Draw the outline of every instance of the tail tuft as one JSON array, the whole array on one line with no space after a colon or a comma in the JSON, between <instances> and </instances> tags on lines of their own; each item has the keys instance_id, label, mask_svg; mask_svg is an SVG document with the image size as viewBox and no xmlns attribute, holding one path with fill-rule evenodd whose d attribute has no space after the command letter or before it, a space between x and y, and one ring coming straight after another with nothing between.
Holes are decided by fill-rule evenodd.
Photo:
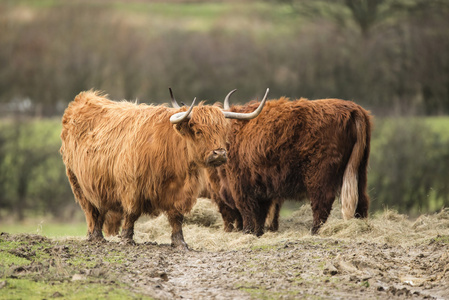
<instances>
[{"instance_id":1,"label":"tail tuft","mask_svg":"<svg viewBox=\"0 0 449 300\"><path fill-rule=\"evenodd\" d=\"M347 220L354 217L358 202L359 195L358 192L358 171L366 146L367 132L366 134L367 127L366 120L363 115L356 111L354 115L355 120L357 140L354 146L343 176L343 182L341 192L342 214L344 219Z\"/></svg>"}]
</instances>

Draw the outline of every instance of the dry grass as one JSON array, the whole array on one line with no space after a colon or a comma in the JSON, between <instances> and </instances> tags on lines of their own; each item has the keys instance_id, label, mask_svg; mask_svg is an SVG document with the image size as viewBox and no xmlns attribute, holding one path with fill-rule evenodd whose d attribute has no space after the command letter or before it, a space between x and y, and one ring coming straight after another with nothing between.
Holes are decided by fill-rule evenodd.
<instances>
[{"instance_id":1,"label":"dry grass","mask_svg":"<svg viewBox=\"0 0 449 300\"><path fill-rule=\"evenodd\" d=\"M443 209L440 213L429 215L423 215L415 220L411 220L405 215L401 215L389 209L375 214L366 220L354 219L345 222L341 217L340 206L336 204L329 219L323 226L318 236L309 235L312 222L312 214L310 206L307 202L287 218L281 218L279 232L266 232L263 236L258 238L254 236L238 232L226 233L222 230L223 225L221 217L216 208L208 199L199 199L193 210L186 218L184 227L184 235L186 241L192 249L206 251L223 251L249 249L256 247L270 247L292 241L296 241L325 238L338 239L342 240L346 239L373 242L381 244L407 245L420 243L441 236L449 236L449 209ZM137 224L135 238L137 242L153 241L162 244L169 244L171 231L166 216L161 216Z\"/></svg>"}]
</instances>

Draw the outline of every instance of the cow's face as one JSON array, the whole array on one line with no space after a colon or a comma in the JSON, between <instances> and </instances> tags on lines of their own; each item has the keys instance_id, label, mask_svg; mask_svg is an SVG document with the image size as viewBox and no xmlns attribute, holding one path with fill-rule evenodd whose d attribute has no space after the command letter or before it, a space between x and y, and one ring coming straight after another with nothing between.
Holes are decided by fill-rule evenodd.
<instances>
[{"instance_id":1,"label":"cow's face","mask_svg":"<svg viewBox=\"0 0 449 300\"><path fill-rule=\"evenodd\" d=\"M262 110L265 103L269 89L267 89L264 97L257 109L250 113L240 113L225 111L216 106L210 106L200 105L194 108L196 97L189 109L184 108L183 112L178 112L170 117L170 121L174 126L175 130L186 139L189 158L194 161L199 165L207 167L214 166L219 166L227 161L226 144L227 136L230 129L230 125L227 119L250 120L258 116ZM170 90L173 107L179 108L179 106L174 98L172 91ZM225 98L225 106L229 106L229 96L236 90L232 90Z\"/></svg>"},{"instance_id":2,"label":"cow's face","mask_svg":"<svg viewBox=\"0 0 449 300\"><path fill-rule=\"evenodd\" d=\"M230 124L219 107L202 105L193 108L190 119L174 125L174 128L186 139L189 157L198 164L204 167L217 166L221 165L227 161L227 154L226 147L227 135L230 128Z\"/></svg>"}]
</instances>

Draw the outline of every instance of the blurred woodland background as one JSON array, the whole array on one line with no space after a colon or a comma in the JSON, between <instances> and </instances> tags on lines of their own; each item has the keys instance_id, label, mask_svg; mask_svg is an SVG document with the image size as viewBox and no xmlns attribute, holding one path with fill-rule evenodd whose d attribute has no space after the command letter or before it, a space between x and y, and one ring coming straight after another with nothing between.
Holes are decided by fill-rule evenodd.
<instances>
[{"instance_id":1,"label":"blurred woodland background","mask_svg":"<svg viewBox=\"0 0 449 300\"><path fill-rule=\"evenodd\" d=\"M148 103L169 103L168 87L173 87L177 99L189 104L195 96L212 102L221 101L231 89L238 88L232 103L244 103L261 96L266 88L270 88L269 98L340 98L353 101L372 111L375 117L369 174L369 193L372 199L371 213L389 207L411 216L438 211L449 203L449 0L258 0L230 1L70 0L0 0L0 218L19 219L41 215L50 215L63 220L74 218L81 212L73 198L60 155L60 120L67 105L80 91L91 89L104 90L113 100L125 99Z\"/></svg>"}]
</instances>

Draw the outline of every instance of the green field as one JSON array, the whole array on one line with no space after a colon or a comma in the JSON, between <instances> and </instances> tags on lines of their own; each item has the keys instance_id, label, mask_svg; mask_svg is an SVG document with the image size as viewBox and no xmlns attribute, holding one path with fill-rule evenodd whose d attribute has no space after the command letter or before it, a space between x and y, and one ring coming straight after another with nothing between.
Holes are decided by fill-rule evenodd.
<instances>
[{"instance_id":1,"label":"green field","mask_svg":"<svg viewBox=\"0 0 449 300\"><path fill-rule=\"evenodd\" d=\"M439 116L437 117L428 117L422 118L422 122L428 126L431 130L435 132L440 136L442 140L447 141L449 140L449 117L445 116Z\"/></svg>"},{"instance_id":2,"label":"green field","mask_svg":"<svg viewBox=\"0 0 449 300\"><path fill-rule=\"evenodd\" d=\"M70 236L75 237L82 237L86 236L87 231L87 227L85 222L78 222L74 223L68 222L66 223L61 221L57 222L53 221L45 221L44 219L34 218L30 218L25 221L21 222L9 222L5 223L0 222L0 232L6 232L14 234L18 233L37 234L44 236L53 238Z\"/></svg>"},{"instance_id":3,"label":"green field","mask_svg":"<svg viewBox=\"0 0 449 300\"><path fill-rule=\"evenodd\" d=\"M198 32L208 32L218 28L231 32L240 31L243 25L248 33L265 35L268 33L273 34L290 33L297 29L301 17L292 13L290 5L279 3L273 6L270 2L259 1L237 2L233 1L211 2L176 2L172 3L132 1L126 3L119 1L90 1L88 7L92 10L106 11L112 16L118 15L126 22L136 23L140 25L147 24L143 27L154 26L163 30L176 28L183 30ZM10 7L25 8L29 10L44 10L73 5L75 9L82 5L78 3L60 5L59 1L49 0L33 1L27 0L13 1Z\"/></svg>"}]
</instances>

